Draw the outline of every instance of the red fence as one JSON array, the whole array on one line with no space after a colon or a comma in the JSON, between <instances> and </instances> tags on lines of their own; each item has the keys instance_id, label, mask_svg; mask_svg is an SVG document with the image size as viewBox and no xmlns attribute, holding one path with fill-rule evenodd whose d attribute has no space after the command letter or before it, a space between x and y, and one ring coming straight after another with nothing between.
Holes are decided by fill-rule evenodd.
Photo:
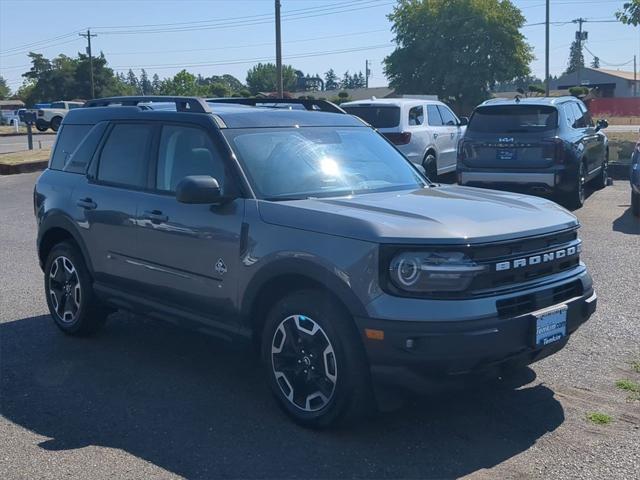
<instances>
[{"instance_id":1,"label":"red fence","mask_svg":"<svg viewBox=\"0 0 640 480\"><path fill-rule=\"evenodd\" d=\"M593 115L626 116L640 116L640 97L631 97L627 98L594 98L587 101L589 109Z\"/></svg>"}]
</instances>

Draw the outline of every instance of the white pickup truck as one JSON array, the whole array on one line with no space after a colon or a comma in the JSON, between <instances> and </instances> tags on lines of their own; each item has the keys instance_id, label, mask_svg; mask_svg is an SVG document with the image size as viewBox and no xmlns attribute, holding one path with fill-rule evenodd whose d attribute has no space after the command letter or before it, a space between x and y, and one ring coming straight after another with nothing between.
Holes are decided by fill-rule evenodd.
<instances>
[{"instance_id":1,"label":"white pickup truck","mask_svg":"<svg viewBox=\"0 0 640 480\"><path fill-rule=\"evenodd\" d=\"M51 103L51 108L44 108L37 110L36 129L43 132L50 128L55 132L57 132L63 119L69 111L74 108L78 108L83 106L84 102L72 101L57 101Z\"/></svg>"}]
</instances>

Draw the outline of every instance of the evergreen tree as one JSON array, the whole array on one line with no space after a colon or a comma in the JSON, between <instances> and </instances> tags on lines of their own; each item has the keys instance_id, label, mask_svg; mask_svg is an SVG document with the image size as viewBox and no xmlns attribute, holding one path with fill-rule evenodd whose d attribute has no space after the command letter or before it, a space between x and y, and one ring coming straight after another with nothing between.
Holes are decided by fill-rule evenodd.
<instances>
[{"instance_id":1,"label":"evergreen tree","mask_svg":"<svg viewBox=\"0 0 640 480\"><path fill-rule=\"evenodd\" d=\"M139 83L142 96L143 95L152 95L153 93L153 89L151 81L150 81L146 72L143 68L141 72Z\"/></svg>"},{"instance_id":2,"label":"evergreen tree","mask_svg":"<svg viewBox=\"0 0 640 480\"><path fill-rule=\"evenodd\" d=\"M571 45L570 50L569 61L568 66L565 72L567 74L575 72L580 68L584 68L584 56L582 50L582 44L578 40L574 40Z\"/></svg>"},{"instance_id":3,"label":"evergreen tree","mask_svg":"<svg viewBox=\"0 0 640 480\"><path fill-rule=\"evenodd\" d=\"M131 90L135 93L133 94L138 94L140 89L139 81L132 69L128 70L126 83L131 87Z\"/></svg>"},{"instance_id":4,"label":"evergreen tree","mask_svg":"<svg viewBox=\"0 0 640 480\"><path fill-rule=\"evenodd\" d=\"M157 73L153 75L151 85L152 89L152 93L155 95L159 94L161 87L161 81Z\"/></svg>"},{"instance_id":5,"label":"evergreen tree","mask_svg":"<svg viewBox=\"0 0 640 480\"><path fill-rule=\"evenodd\" d=\"M595 56L594 57L591 63L591 67L594 68L600 68L600 61L599 57Z\"/></svg>"},{"instance_id":6,"label":"evergreen tree","mask_svg":"<svg viewBox=\"0 0 640 480\"><path fill-rule=\"evenodd\" d=\"M325 90L335 90L339 88L339 83L338 78L333 69L329 69L325 74L324 76L325 86Z\"/></svg>"}]
</instances>

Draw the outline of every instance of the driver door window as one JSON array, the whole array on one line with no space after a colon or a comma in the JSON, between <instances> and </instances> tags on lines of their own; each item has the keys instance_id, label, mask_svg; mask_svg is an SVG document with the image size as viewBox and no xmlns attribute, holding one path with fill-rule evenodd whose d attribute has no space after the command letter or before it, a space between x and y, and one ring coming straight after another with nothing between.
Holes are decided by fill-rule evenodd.
<instances>
[{"instance_id":1,"label":"driver door window","mask_svg":"<svg viewBox=\"0 0 640 480\"><path fill-rule=\"evenodd\" d=\"M192 175L207 175L216 178L222 190L226 179L224 164L210 137L203 129L193 127L168 125L163 127L160 139L156 176L156 188L161 191L168 192L175 192L177 185L184 177Z\"/></svg>"}]
</instances>

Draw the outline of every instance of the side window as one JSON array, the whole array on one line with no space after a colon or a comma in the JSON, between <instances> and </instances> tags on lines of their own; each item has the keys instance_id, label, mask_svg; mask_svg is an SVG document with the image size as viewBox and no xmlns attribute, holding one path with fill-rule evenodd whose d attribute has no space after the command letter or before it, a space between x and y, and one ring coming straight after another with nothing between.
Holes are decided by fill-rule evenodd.
<instances>
[{"instance_id":1,"label":"side window","mask_svg":"<svg viewBox=\"0 0 640 480\"><path fill-rule=\"evenodd\" d=\"M576 102L570 102L570 108L572 109L574 121L572 127L577 129L580 128L585 128L586 126L583 116L583 113Z\"/></svg>"},{"instance_id":2,"label":"side window","mask_svg":"<svg viewBox=\"0 0 640 480\"><path fill-rule=\"evenodd\" d=\"M443 124L442 118L438 109L436 105L427 105L428 123L431 126L442 126Z\"/></svg>"},{"instance_id":3,"label":"side window","mask_svg":"<svg viewBox=\"0 0 640 480\"><path fill-rule=\"evenodd\" d=\"M422 106L417 106L409 109L409 125L412 126L422 125L424 122L424 114Z\"/></svg>"},{"instance_id":4,"label":"side window","mask_svg":"<svg viewBox=\"0 0 640 480\"><path fill-rule=\"evenodd\" d=\"M438 105L438 108L440 112L444 124L450 126L454 126L458 124L458 120L450 109L444 106Z\"/></svg>"},{"instance_id":5,"label":"side window","mask_svg":"<svg viewBox=\"0 0 640 480\"><path fill-rule=\"evenodd\" d=\"M83 139L75 150L70 156L64 166L63 170L66 172L84 174L87 172L87 168L93 157L97 147L108 125L108 122L100 122L93 127Z\"/></svg>"},{"instance_id":6,"label":"side window","mask_svg":"<svg viewBox=\"0 0 640 480\"><path fill-rule=\"evenodd\" d=\"M582 113L584 124L587 127L593 127L594 123L592 117L585 104L581 102L578 102L578 104L579 108Z\"/></svg>"},{"instance_id":7,"label":"side window","mask_svg":"<svg viewBox=\"0 0 640 480\"><path fill-rule=\"evenodd\" d=\"M58 134L58 138L50 164L50 169L62 170L68 162L71 156L94 125L64 125Z\"/></svg>"},{"instance_id":8,"label":"side window","mask_svg":"<svg viewBox=\"0 0 640 480\"><path fill-rule=\"evenodd\" d=\"M97 176L99 181L137 188L144 188L147 183L147 166L148 152L153 130L152 125L138 124L116 124L109 134L100 156Z\"/></svg>"},{"instance_id":9,"label":"side window","mask_svg":"<svg viewBox=\"0 0 640 480\"><path fill-rule=\"evenodd\" d=\"M225 175L224 162L206 132L198 128L182 126L164 126L161 134L156 176L156 189L174 193L178 183L185 177L191 175L208 175L216 178L220 186L224 191Z\"/></svg>"}]
</instances>

